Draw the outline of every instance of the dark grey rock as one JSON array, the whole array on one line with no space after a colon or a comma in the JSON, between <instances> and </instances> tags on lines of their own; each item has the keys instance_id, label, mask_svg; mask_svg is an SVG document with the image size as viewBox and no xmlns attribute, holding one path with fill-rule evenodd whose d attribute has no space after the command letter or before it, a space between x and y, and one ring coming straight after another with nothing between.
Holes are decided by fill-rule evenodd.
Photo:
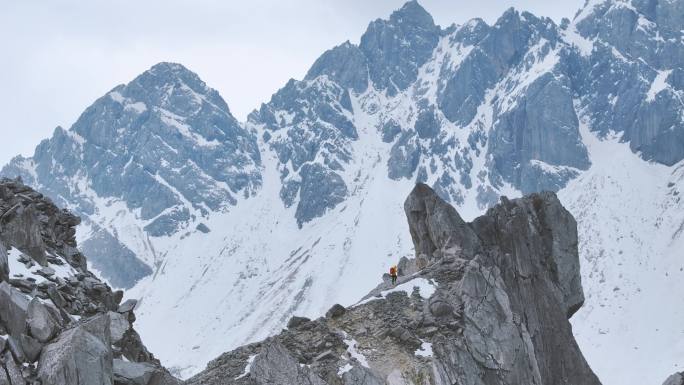
<instances>
[{"instance_id":1,"label":"dark grey rock","mask_svg":"<svg viewBox=\"0 0 684 385\"><path fill-rule=\"evenodd\" d=\"M0 385L12 385L8 376L4 368L5 367L0 367Z\"/></svg>"},{"instance_id":2,"label":"dark grey rock","mask_svg":"<svg viewBox=\"0 0 684 385\"><path fill-rule=\"evenodd\" d=\"M93 225L96 229L90 237L80 244L81 250L113 286L127 289L132 287L136 282L152 273L152 269L138 258L135 254L118 240L108 231L96 225Z\"/></svg>"},{"instance_id":3,"label":"dark grey rock","mask_svg":"<svg viewBox=\"0 0 684 385\"><path fill-rule=\"evenodd\" d=\"M113 365L114 383L124 385L148 385L154 373L158 369L151 364L145 363L129 362L119 359L113 359Z\"/></svg>"},{"instance_id":4,"label":"dark grey rock","mask_svg":"<svg viewBox=\"0 0 684 385\"><path fill-rule=\"evenodd\" d=\"M9 269L8 256L7 251L5 247L1 241L0 243L0 282L3 281L8 281L10 272Z\"/></svg>"},{"instance_id":5,"label":"dark grey rock","mask_svg":"<svg viewBox=\"0 0 684 385\"><path fill-rule=\"evenodd\" d=\"M280 384L327 385L324 381L311 370L306 367L302 367L292 356L290 352L283 346L277 342L266 344L263 348L252 364L249 372L251 377L259 384Z\"/></svg>"},{"instance_id":6,"label":"dark grey rock","mask_svg":"<svg viewBox=\"0 0 684 385\"><path fill-rule=\"evenodd\" d=\"M310 322L312 321L309 318L303 317L294 316L289 320L287 325L288 329L295 329L301 326Z\"/></svg>"},{"instance_id":7,"label":"dark grey rock","mask_svg":"<svg viewBox=\"0 0 684 385\"><path fill-rule=\"evenodd\" d=\"M26 332L26 325L29 302L25 295L13 288L6 282L0 282L0 319L11 336L17 338Z\"/></svg>"},{"instance_id":8,"label":"dark grey rock","mask_svg":"<svg viewBox=\"0 0 684 385\"><path fill-rule=\"evenodd\" d=\"M42 348L42 344L37 340L29 336L25 335L21 335L19 340L21 344L22 349L27 362L32 363L36 361L40 355Z\"/></svg>"},{"instance_id":9,"label":"dark grey rock","mask_svg":"<svg viewBox=\"0 0 684 385\"><path fill-rule=\"evenodd\" d=\"M326 313L326 317L329 318L336 318L342 316L346 312L346 308L339 304L334 304Z\"/></svg>"},{"instance_id":10,"label":"dark grey rock","mask_svg":"<svg viewBox=\"0 0 684 385\"><path fill-rule=\"evenodd\" d=\"M388 164L388 176L392 179L411 178L417 167L421 153L421 149L412 133L406 132L400 136L396 143L392 147Z\"/></svg>"},{"instance_id":11,"label":"dark grey rock","mask_svg":"<svg viewBox=\"0 0 684 385\"><path fill-rule=\"evenodd\" d=\"M41 342L45 343L52 339L56 335L60 328L59 322L47 308L47 307L36 298L33 298L30 302L27 309L27 319L28 329L31 335Z\"/></svg>"},{"instance_id":12,"label":"dark grey rock","mask_svg":"<svg viewBox=\"0 0 684 385\"><path fill-rule=\"evenodd\" d=\"M38 212L34 205L30 204L21 204L11 217L11 222L3 225L0 235L5 244L16 248L25 253L42 266L47 266L47 261L45 253L46 248L41 233L42 228L41 223L37 220ZM8 217L3 220L8 222Z\"/></svg>"},{"instance_id":13,"label":"dark grey rock","mask_svg":"<svg viewBox=\"0 0 684 385\"><path fill-rule=\"evenodd\" d=\"M196 228L197 230L205 234L210 232L211 231L208 226L203 223L201 223L196 226Z\"/></svg>"},{"instance_id":14,"label":"dark grey rock","mask_svg":"<svg viewBox=\"0 0 684 385\"><path fill-rule=\"evenodd\" d=\"M136 299L129 299L119 306L117 310L120 313L126 313L134 310L138 302Z\"/></svg>"},{"instance_id":15,"label":"dark grey rock","mask_svg":"<svg viewBox=\"0 0 684 385\"><path fill-rule=\"evenodd\" d=\"M420 112L416 120L414 128L416 132L420 138L425 139L432 138L438 135L441 129L441 125L440 121L436 118L435 113L435 107L431 107L427 109Z\"/></svg>"},{"instance_id":16,"label":"dark grey rock","mask_svg":"<svg viewBox=\"0 0 684 385\"><path fill-rule=\"evenodd\" d=\"M295 215L300 228L302 224L322 215L327 211L343 201L347 195L347 186L338 174L327 170L323 166L317 164L307 164L303 166L301 171L302 179L300 190L300 198Z\"/></svg>"},{"instance_id":17,"label":"dark grey rock","mask_svg":"<svg viewBox=\"0 0 684 385\"><path fill-rule=\"evenodd\" d=\"M360 365L353 365L352 369L342 375L344 385L383 385L386 383L380 379L377 375L370 370Z\"/></svg>"},{"instance_id":18,"label":"dark grey rock","mask_svg":"<svg viewBox=\"0 0 684 385\"><path fill-rule=\"evenodd\" d=\"M662 384L665 385L684 385L684 373L676 373L667 378L668 379Z\"/></svg>"},{"instance_id":19,"label":"dark grey rock","mask_svg":"<svg viewBox=\"0 0 684 385\"><path fill-rule=\"evenodd\" d=\"M381 132L382 134L382 140L386 143L390 143L394 141L397 136L402 132L401 126L394 121L390 119L383 124Z\"/></svg>"},{"instance_id":20,"label":"dark grey rock","mask_svg":"<svg viewBox=\"0 0 684 385\"><path fill-rule=\"evenodd\" d=\"M127 315L116 312L112 312L108 312L110 320L111 342L114 345L119 345L124 337L125 333L130 329L131 325L128 320Z\"/></svg>"},{"instance_id":21,"label":"dark grey rock","mask_svg":"<svg viewBox=\"0 0 684 385\"><path fill-rule=\"evenodd\" d=\"M10 384L13 385L19 384L20 385L27 384L23 377L20 366L15 362L10 352L6 351L2 356L1 359L4 364L8 379Z\"/></svg>"},{"instance_id":22,"label":"dark grey rock","mask_svg":"<svg viewBox=\"0 0 684 385\"><path fill-rule=\"evenodd\" d=\"M491 133L489 151L493 155L495 169L506 179L526 193L547 190L556 191L565 186L568 181L578 175L580 170L586 170L589 166L588 154L579 133L579 123L575 111L569 78L547 73L530 85L525 95L520 97L516 107L500 116ZM562 171L545 171L538 164L548 164L550 169L555 166Z\"/></svg>"},{"instance_id":23,"label":"dark grey rock","mask_svg":"<svg viewBox=\"0 0 684 385\"><path fill-rule=\"evenodd\" d=\"M404 209L408 219L410 232L415 246L416 257L425 256L432 259L438 253L448 248L457 247L465 256L472 257L480 249L480 243L475 233L471 228L460 216L454 208L440 198L431 188L424 184L417 184L404 203Z\"/></svg>"},{"instance_id":24,"label":"dark grey rock","mask_svg":"<svg viewBox=\"0 0 684 385\"><path fill-rule=\"evenodd\" d=\"M20 338L16 338L10 335L7 339L7 346L12 356L16 362L22 363L27 362L27 358L24 352L21 342Z\"/></svg>"},{"instance_id":25,"label":"dark grey rock","mask_svg":"<svg viewBox=\"0 0 684 385\"><path fill-rule=\"evenodd\" d=\"M80 325L61 333L59 337L52 343L45 346L40 358L38 368L38 377L44 383L59 385L69 385L79 383L84 383L96 385L112 385L112 354L111 347L103 342L102 338L95 335Z\"/></svg>"}]
</instances>

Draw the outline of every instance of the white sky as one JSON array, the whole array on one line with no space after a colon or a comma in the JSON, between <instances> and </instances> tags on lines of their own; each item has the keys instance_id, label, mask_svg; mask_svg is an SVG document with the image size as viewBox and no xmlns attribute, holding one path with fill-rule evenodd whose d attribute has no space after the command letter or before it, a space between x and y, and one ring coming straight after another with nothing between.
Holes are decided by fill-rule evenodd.
<instances>
[{"instance_id":1,"label":"white sky","mask_svg":"<svg viewBox=\"0 0 684 385\"><path fill-rule=\"evenodd\" d=\"M249 112L265 101L290 78L301 79L315 59L326 50L348 39L356 44L371 20L388 17L392 11L401 7L404 0L179 0L30 0L0 0L0 160L0 167L16 154L31 155L39 141L50 136L55 126L70 127L88 105L118 84L125 83L159 61L179 62L198 74L207 84L220 92L237 118L242 121ZM441 26L446 26L479 16L492 24L509 6L550 17L557 22L563 17L572 18L584 0L419 0Z\"/></svg>"}]
</instances>

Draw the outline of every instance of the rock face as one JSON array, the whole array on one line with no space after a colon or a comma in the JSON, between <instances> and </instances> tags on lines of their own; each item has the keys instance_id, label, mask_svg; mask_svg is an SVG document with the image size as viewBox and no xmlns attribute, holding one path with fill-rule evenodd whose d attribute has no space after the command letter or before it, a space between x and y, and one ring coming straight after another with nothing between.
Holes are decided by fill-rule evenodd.
<instances>
[{"instance_id":1,"label":"rock face","mask_svg":"<svg viewBox=\"0 0 684 385\"><path fill-rule=\"evenodd\" d=\"M17 181L1 179L0 187L0 249L6 269L0 281L0 384L19 385L38 383L60 385L84 384L103 385L156 385L180 383L170 375L146 349L132 326L135 302L128 301L120 305L123 293L113 291L88 270L85 256L78 251L74 236L79 219L67 212L59 209L48 199ZM131 364L146 365L149 381L143 382L138 378L117 377L113 361L125 358Z\"/></svg>"},{"instance_id":2,"label":"rock face","mask_svg":"<svg viewBox=\"0 0 684 385\"><path fill-rule=\"evenodd\" d=\"M600 384L580 352L572 334L569 319L584 301L579 272L576 224L571 214L565 210L553 193L534 194L510 201L506 199L472 222L467 223L427 185L418 184L406 201L405 209L417 256L427 259L427 264L414 274L400 276L396 286L384 283L355 305L343 311L336 304L327 316L314 320L295 316L283 332L264 341L239 348L212 361L204 372L188 380L188 384L325 384L364 385L387 384L399 385L454 384Z\"/></svg>"},{"instance_id":3,"label":"rock face","mask_svg":"<svg viewBox=\"0 0 684 385\"><path fill-rule=\"evenodd\" d=\"M676 373L671 376L665 381L663 385L684 385L684 373Z\"/></svg>"}]
</instances>

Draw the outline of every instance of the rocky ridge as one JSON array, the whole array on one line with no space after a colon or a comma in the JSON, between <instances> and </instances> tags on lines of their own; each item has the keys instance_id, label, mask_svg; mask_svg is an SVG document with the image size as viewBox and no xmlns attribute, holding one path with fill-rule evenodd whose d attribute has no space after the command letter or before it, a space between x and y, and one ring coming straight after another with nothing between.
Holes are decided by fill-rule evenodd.
<instances>
[{"instance_id":1,"label":"rocky ridge","mask_svg":"<svg viewBox=\"0 0 684 385\"><path fill-rule=\"evenodd\" d=\"M0 385L44 384L57 385L87 384L92 385L171 385L180 384L145 347L134 327L136 300L129 300L121 304L123 291L114 291L88 269L86 257L78 251L75 237L76 227L81 220L67 211L57 208L51 200L17 180L1 179L0 187Z\"/></svg>"},{"instance_id":2,"label":"rocky ridge","mask_svg":"<svg viewBox=\"0 0 684 385\"><path fill-rule=\"evenodd\" d=\"M484 215L469 223L464 222L454 208L446 203L428 185L418 184L405 202L405 210L416 251L415 258L402 260L396 287L386 280L357 304L347 308L335 304L324 317L315 320L299 317L291 318L285 331L263 341L241 347L210 362L205 371L188 380L187 384L297 384L334 385L521 384L601 384L584 359L572 335L569 319L581 306L584 300L580 279L575 220L552 193L533 194L516 200L504 199Z\"/></svg>"}]
</instances>

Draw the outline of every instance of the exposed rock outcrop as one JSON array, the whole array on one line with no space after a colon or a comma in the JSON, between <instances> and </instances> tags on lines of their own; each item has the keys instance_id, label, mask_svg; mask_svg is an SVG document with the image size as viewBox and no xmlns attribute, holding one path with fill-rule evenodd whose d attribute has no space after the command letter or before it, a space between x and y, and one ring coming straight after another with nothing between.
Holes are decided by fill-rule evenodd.
<instances>
[{"instance_id":1,"label":"exposed rock outcrop","mask_svg":"<svg viewBox=\"0 0 684 385\"><path fill-rule=\"evenodd\" d=\"M665 381L663 385L684 385L684 372L680 372L682 373L676 373L672 375Z\"/></svg>"},{"instance_id":2,"label":"exposed rock outcrop","mask_svg":"<svg viewBox=\"0 0 684 385\"><path fill-rule=\"evenodd\" d=\"M283 332L262 342L241 347L212 361L205 371L188 380L188 384L328 384L332 385L523 384L601 384L583 357L573 337L568 319L583 303L583 295L579 273L576 224L571 214L564 209L553 193L532 194L524 198L502 202L471 223L467 223L427 185L418 184L405 202L405 208L419 263L404 261L402 265L406 270L395 286L384 282L358 303L344 311L336 304L326 316L313 320L295 316Z\"/></svg>"},{"instance_id":3,"label":"exposed rock outcrop","mask_svg":"<svg viewBox=\"0 0 684 385\"><path fill-rule=\"evenodd\" d=\"M2 179L0 183L0 384L22 385L38 383L54 385L90 384L95 385L154 385L179 384L146 349L133 327L135 302L130 300L120 305L123 295L122 291L114 291L88 270L85 256L78 251L75 239L75 227L81 220L64 210L60 210L48 199L17 181ZM126 373L135 372L114 364L114 360L126 359L128 367L137 365L146 367L146 376L125 376Z\"/></svg>"}]
</instances>

